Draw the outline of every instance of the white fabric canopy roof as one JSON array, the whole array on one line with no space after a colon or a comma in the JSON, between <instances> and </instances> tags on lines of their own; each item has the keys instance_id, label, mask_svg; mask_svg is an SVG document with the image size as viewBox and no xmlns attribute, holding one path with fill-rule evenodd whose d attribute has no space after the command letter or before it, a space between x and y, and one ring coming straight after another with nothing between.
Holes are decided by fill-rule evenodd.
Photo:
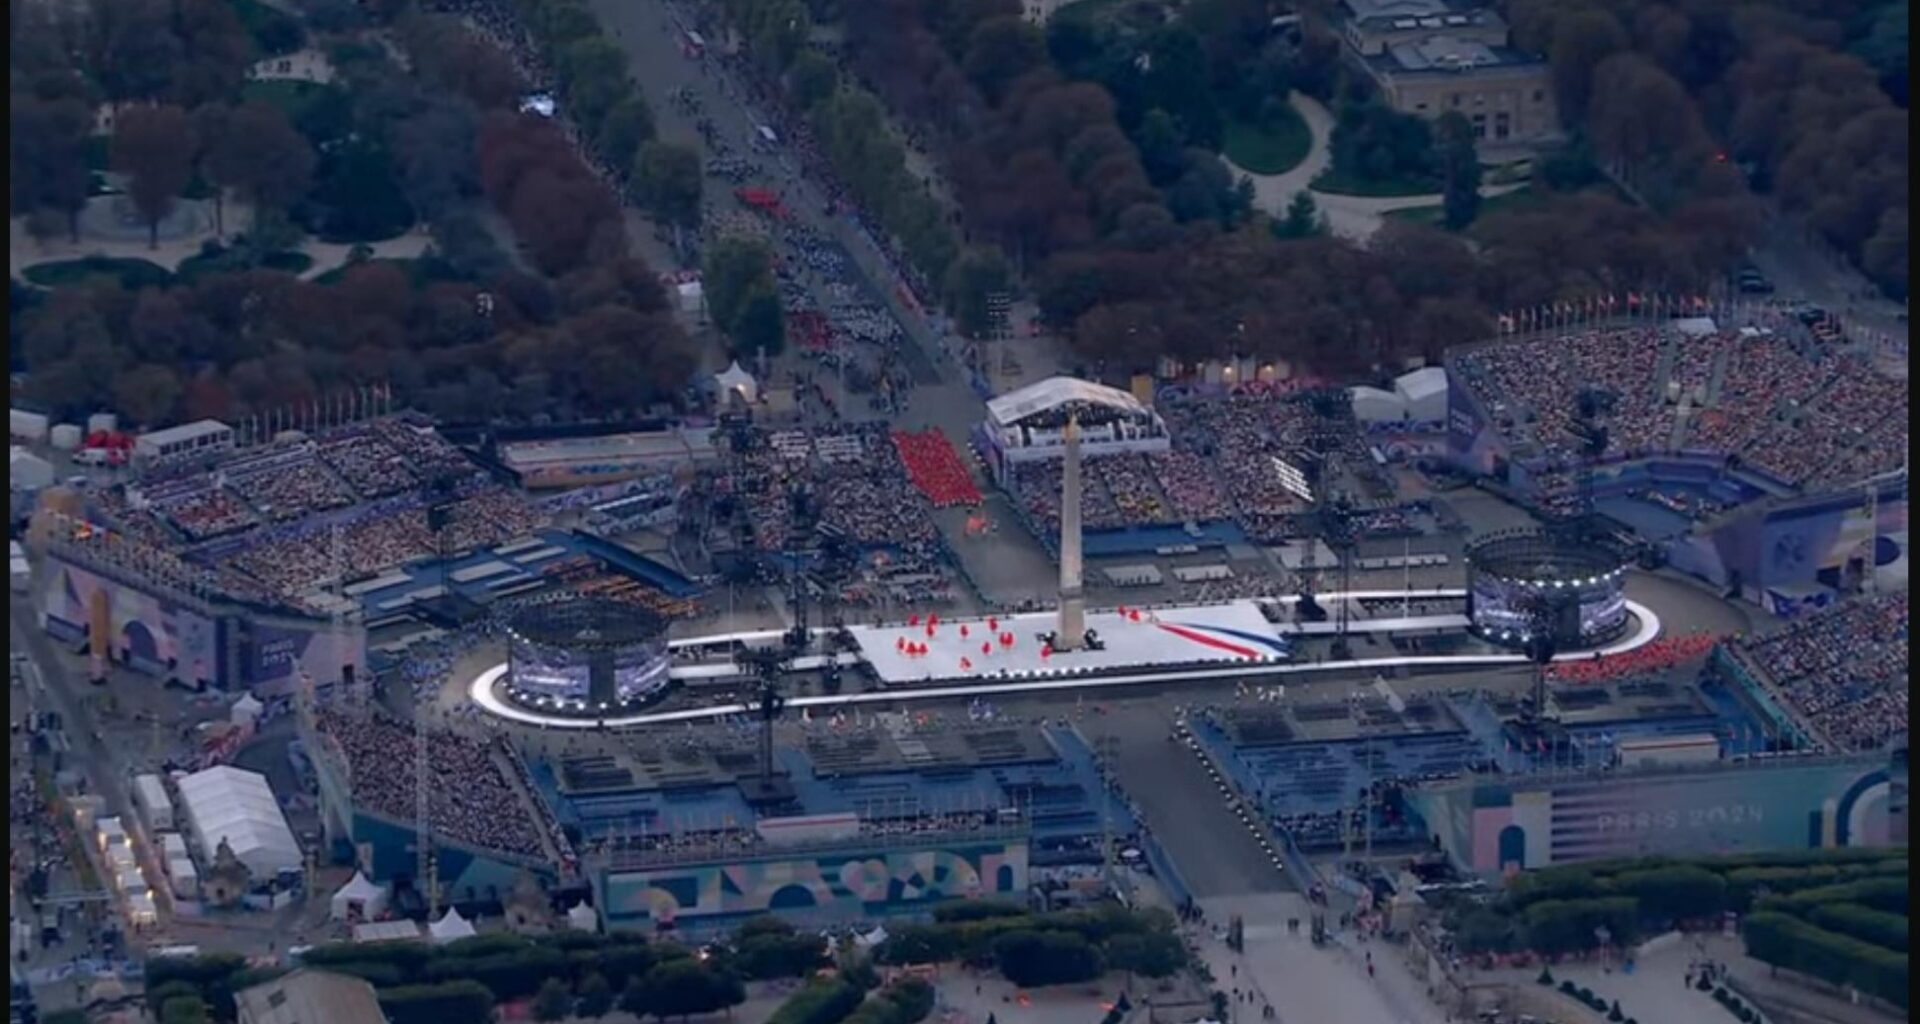
<instances>
[{"instance_id":1,"label":"white fabric canopy roof","mask_svg":"<svg viewBox=\"0 0 1920 1024\"><path fill-rule=\"evenodd\" d=\"M472 924L459 914L457 908L450 907L440 920L430 924L428 930L434 944L443 944L476 935L476 931Z\"/></svg>"},{"instance_id":2,"label":"white fabric canopy roof","mask_svg":"<svg viewBox=\"0 0 1920 1024\"><path fill-rule=\"evenodd\" d=\"M357 903L361 908L359 912L362 919L375 918L386 906L386 891L357 871L352 879L332 896L330 903L330 915L337 920L343 920L350 916L351 907Z\"/></svg>"},{"instance_id":3,"label":"white fabric canopy roof","mask_svg":"<svg viewBox=\"0 0 1920 1024\"><path fill-rule=\"evenodd\" d=\"M269 878L284 870L299 870L303 865L303 854L264 776L222 764L178 779L180 802L205 862L211 864L223 838L256 879Z\"/></svg>"},{"instance_id":4,"label":"white fabric canopy roof","mask_svg":"<svg viewBox=\"0 0 1920 1024\"><path fill-rule=\"evenodd\" d=\"M1441 421L1446 418L1449 381L1444 367L1428 366L1397 377L1395 391L1405 400L1410 418L1430 422Z\"/></svg>"},{"instance_id":5,"label":"white fabric canopy roof","mask_svg":"<svg viewBox=\"0 0 1920 1024\"><path fill-rule=\"evenodd\" d=\"M358 924L353 927L352 938L354 942L372 942L406 940L419 938L421 934L418 923L407 919L401 919Z\"/></svg>"},{"instance_id":6,"label":"white fabric canopy roof","mask_svg":"<svg viewBox=\"0 0 1920 1024\"><path fill-rule=\"evenodd\" d=\"M715 381L722 390L738 392L745 401L752 402L757 400L757 381L735 361L726 371L716 375Z\"/></svg>"},{"instance_id":7,"label":"white fabric canopy roof","mask_svg":"<svg viewBox=\"0 0 1920 1024\"><path fill-rule=\"evenodd\" d=\"M1108 386L1065 376L1056 376L1035 383L989 401L987 407L990 418L1000 426L1007 426L1027 417L1072 402L1080 402L1102 406L1134 414L1145 415L1145 409L1131 394Z\"/></svg>"},{"instance_id":8,"label":"white fabric canopy roof","mask_svg":"<svg viewBox=\"0 0 1920 1024\"><path fill-rule=\"evenodd\" d=\"M569 927L575 930L592 932L597 930L599 921L597 913L592 906L583 900L570 909L567 914L567 920Z\"/></svg>"},{"instance_id":9,"label":"white fabric canopy roof","mask_svg":"<svg viewBox=\"0 0 1920 1024\"><path fill-rule=\"evenodd\" d=\"M1401 395L1366 386L1351 387L1352 407L1356 419L1364 423L1398 421L1405 419L1408 407L1406 401Z\"/></svg>"}]
</instances>

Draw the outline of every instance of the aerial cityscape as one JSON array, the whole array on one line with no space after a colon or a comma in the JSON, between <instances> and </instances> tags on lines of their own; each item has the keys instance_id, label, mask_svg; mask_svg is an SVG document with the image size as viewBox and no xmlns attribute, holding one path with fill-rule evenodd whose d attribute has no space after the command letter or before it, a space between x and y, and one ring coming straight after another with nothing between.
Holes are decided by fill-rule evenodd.
<instances>
[{"instance_id":1,"label":"aerial cityscape","mask_svg":"<svg viewBox=\"0 0 1920 1024\"><path fill-rule=\"evenodd\" d=\"M1897 0L10 0L10 1021L14 1024L638 1024L1890 1024L1908 1019L1908 5Z\"/></svg>"}]
</instances>

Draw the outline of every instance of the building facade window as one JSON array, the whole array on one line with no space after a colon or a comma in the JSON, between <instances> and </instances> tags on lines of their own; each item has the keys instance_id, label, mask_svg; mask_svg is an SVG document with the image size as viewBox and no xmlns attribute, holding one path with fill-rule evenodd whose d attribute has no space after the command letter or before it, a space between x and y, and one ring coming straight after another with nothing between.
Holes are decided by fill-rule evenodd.
<instances>
[{"instance_id":1,"label":"building facade window","mask_svg":"<svg viewBox=\"0 0 1920 1024\"><path fill-rule=\"evenodd\" d=\"M1510 137L1511 131L1511 122L1510 115L1505 112L1495 114L1494 125L1494 139L1499 140L1504 140Z\"/></svg>"}]
</instances>

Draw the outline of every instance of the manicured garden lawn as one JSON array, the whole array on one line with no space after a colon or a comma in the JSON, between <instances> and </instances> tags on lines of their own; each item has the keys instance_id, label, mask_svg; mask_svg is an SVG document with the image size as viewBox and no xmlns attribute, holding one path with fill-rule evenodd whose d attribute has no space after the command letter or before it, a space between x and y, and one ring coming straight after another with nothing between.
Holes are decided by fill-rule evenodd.
<instances>
[{"instance_id":1,"label":"manicured garden lawn","mask_svg":"<svg viewBox=\"0 0 1920 1024\"><path fill-rule=\"evenodd\" d=\"M1539 202L1541 197L1530 188L1521 188L1498 196L1482 199L1476 221L1496 212L1520 208ZM1441 224L1444 208L1442 204L1387 211L1383 216L1398 219L1433 224Z\"/></svg>"},{"instance_id":2,"label":"manicured garden lawn","mask_svg":"<svg viewBox=\"0 0 1920 1024\"><path fill-rule=\"evenodd\" d=\"M1431 194L1440 192L1441 184L1437 179L1366 179L1349 177L1330 168L1312 180L1311 188L1316 191L1332 194L1377 197L1391 197Z\"/></svg>"},{"instance_id":3,"label":"manicured garden lawn","mask_svg":"<svg viewBox=\"0 0 1920 1024\"><path fill-rule=\"evenodd\" d=\"M247 101L263 102L277 107L292 121L297 121L308 107L320 101L324 94L338 87L311 82L289 79L252 80L242 86L242 98Z\"/></svg>"},{"instance_id":4,"label":"manicured garden lawn","mask_svg":"<svg viewBox=\"0 0 1920 1024\"><path fill-rule=\"evenodd\" d=\"M37 264L24 270L21 275L30 283L47 288L75 286L93 277L108 277L116 279L129 289L153 286L165 286L173 281L174 275L163 267L144 259L89 257L84 259Z\"/></svg>"},{"instance_id":5,"label":"manicured garden lawn","mask_svg":"<svg viewBox=\"0 0 1920 1024\"><path fill-rule=\"evenodd\" d=\"M1284 106L1271 124L1254 124L1230 118L1226 124L1223 140L1223 150L1228 159L1240 168L1256 174L1271 175L1283 174L1299 165L1310 153L1312 141L1310 132L1304 121L1291 106Z\"/></svg>"},{"instance_id":6,"label":"manicured garden lawn","mask_svg":"<svg viewBox=\"0 0 1920 1024\"><path fill-rule=\"evenodd\" d=\"M205 254L193 256L181 262L177 274L180 281L187 282L209 271L228 271L236 269L226 252L210 256ZM297 275L312 267L313 259L301 251L280 251L267 254L258 265L264 269L281 271Z\"/></svg>"}]
</instances>

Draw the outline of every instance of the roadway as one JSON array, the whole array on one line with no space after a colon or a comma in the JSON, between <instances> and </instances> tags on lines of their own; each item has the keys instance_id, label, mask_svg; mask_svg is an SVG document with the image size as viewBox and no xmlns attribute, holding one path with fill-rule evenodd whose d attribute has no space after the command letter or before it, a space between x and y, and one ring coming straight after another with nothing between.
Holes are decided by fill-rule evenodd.
<instances>
[{"instance_id":1,"label":"roadway","mask_svg":"<svg viewBox=\"0 0 1920 1024\"><path fill-rule=\"evenodd\" d=\"M659 0L590 0L588 5L629 57L631 70L653 110L659 137L696 146L709 158L716 154L703 144L695 121L702 115L710 121L714 134L736 158L756 159L768 171L767 180L750 180L746 184L778 191L792 221L841 244L874 299L887 309L913 342L902 353L919 383L936 384L946 375L941 348L923 317L906 308L896 293L896 276L865 234L843 218L827 216L828 193L801 171L799 162L783 141L769 154L757 127L778 124L751 100L744 85L725 67L716 47L696 58L682 51L683 32L693 19ZM732 183L710 175L705 182L710 207L723 210L735 206ZM691 113L668 99L685 88L698 99L698 113ZM816 278L814 292L823 310L831 304Z\"/></svg>"}]
</instances>

